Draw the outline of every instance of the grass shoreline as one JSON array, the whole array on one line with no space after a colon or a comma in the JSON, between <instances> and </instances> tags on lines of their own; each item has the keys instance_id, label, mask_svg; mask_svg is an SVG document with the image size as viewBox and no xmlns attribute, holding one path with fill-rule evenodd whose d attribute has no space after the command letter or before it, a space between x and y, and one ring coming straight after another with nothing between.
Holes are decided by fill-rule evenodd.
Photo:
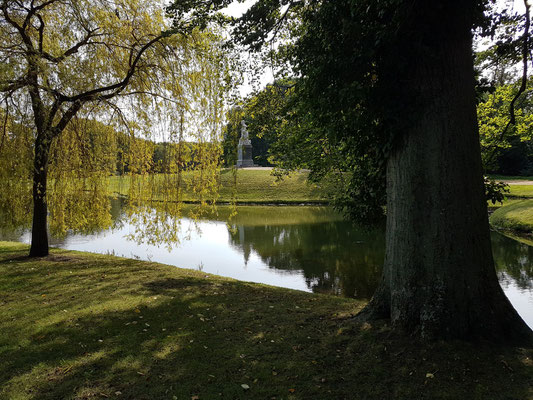
<instances>
[{"instance_id":1,"label":"grass shoreline","mask_svg":"<svg viewBox=\"0 0 533 400\"><path fill-rule=\"evenodd\" d=\"M326 185L319 185L308 182L309 171L295 172L279 181L271 173L271 169L241 169L236 172L237 181L235 186L234 176L231 170L223 170L220 176L220 192L216 204L225 205L269 205L288 206L311 205L330 205L331 201L327 198L332 189ZM509 231L516 235L533 233L533 213L523 212L517 215L514 204L524 199L533 199L533 185L511 185L507 200L501 205L488 205L491 213L490 220L492 225L495 229ZM129 189L129 182L127 177L112 177L109 182L109 189L119 196L126 197ZM186 191L184 203L189 204L197 204L192 195ZM524 180L524 178L507 177L507 180ZM498 175L497 179L501 180L505 178ZM514 212L514 216L508 218Z\"/></svg>"},{"instance_id":2,"label":"grass shoreline","mask_svg":"<svg viewBox=\"0 0 533 400\"><path fill-rule=\"evenodd\" d=\"M492 213L490 217L491 226L499 230L507 231L519 235L531 235L533 232L533 199L528 199L510 203L499 208Z\"/></svg>"},{"instance_id":3,"label":"grass shoreline","mask_svg":"<svg viewBox=\"0 0 533 400\"><path fill-rule=\"evenodd\" d=\"M326 204L330 203L328 196L328 188L308 181L309 172L303 171L293 173L281 180L271 175L271 169L241 169L236 172L236 183L234 180L234 176L231 170L223 170L220 175L217 203L236 204ZM114 176L109 179L108 186L110 192L123 196L127 196L130 188L130 182L127 176L122 177ZM184 203L198 203L199 201L192 192L190 185L193 178L191 174L184 174L183 182L184 188L183 196ZM161 178L157 175L152 178L156 181ZM157 200L157 196L152 200Z\"/></svg>"},{"instance_id":4,"label":"grass shoreline","mask_svg":"<svg viewBox=\"0 0 533 400\"><path fill-rule=\"evenodd\" d=\"M395 335L385 323L359 325L351 318L364 306L364 302L249 283L155 263L109 256L54 249L49 257L37 260L26 257L28 245L0 241L0 359L0 399L7 399L256 399L487 399L533 399L533 349L504 348L482 343L425 343Z\"/></svg>"}]
</instances>

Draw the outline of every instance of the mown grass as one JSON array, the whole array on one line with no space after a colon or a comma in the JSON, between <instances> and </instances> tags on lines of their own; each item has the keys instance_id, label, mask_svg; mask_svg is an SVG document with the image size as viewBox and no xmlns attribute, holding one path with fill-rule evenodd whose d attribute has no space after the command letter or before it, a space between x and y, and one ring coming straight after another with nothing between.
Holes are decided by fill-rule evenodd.
<instances>
[{"instance_id":1,"label":"mown grass","mask_svg":"<svg viewBox=\"0 0 533 400\"><path fill-rule=\"evenodd\" d=\"M444 343L422 343L393 334L386 324L358 325L350 318L364 305L354 300L311 294L232 280L148 262L54 249L50 256L39 260L27 259L28 246L0 241L0 399L27 399L383 399L533 399L533 349L497 348L488 344Z\"/></svg>"},{"instance_id":2,"label":"mown grass","mask_svg":"<svg viewBox=\"0 0 533 400\"><path fill-rule=\"evenodd\" d=\"M274 204L315 203L327 203L328 199L325 189L308 181L309 173L304 171L293 173L281 180L272 175L270 169L238 169L236 175L236 181L231 170L226 169L221 171L218 202L230 202L235 198L236 203L270 203ZM129 176L120 177L116 176L109 179L109 191L122 195L128 195L130 185ZM189 187L185 184L184 201L194 201L195 197ZM184 173L184 180L188 181L188 174ZM157 174L154 179L162 179Z\"/></svg>"},{"instance_id":3,"label":"mown grass","mask_svg":"<svg viewBox=\"0 0 533 400\"><path fill-rule=\"evenodd\" d=\"M508 204L508 201L513 199L522 198L533 198L533 185L522 185L513 183L515 181L533 181L533 176L512 176L494 175L490 175L490 178L497 181L504 181L512 183L509 185L510 192L507 194L508 200L503 203Z\"/></svg>"},{"instance_id":4,"label":"mown grass","mask_svg":"<svg viewBox=\"0 0 533 400\"><path fill-rule=\"evenodd\" d=\"M533 176L515 176L495 175L489 175L490 178L494 180L498 180L501 181L501 180L506 181L521 180L519 181L526 180L533 180Z\"/></svg>"},{"instance_id":5,"label":"mown grass","mask_svg":"<svg viewBox=\"0 0 533 400\"><path fill-rule=\"evenodd\" d=\"M514 231L514 232L529 233L533 232L533 199L529 199L529 200L515 201L500 208L492 213L490 220L491 225L499 229Z\"/></svg>"},{"instance_id":6,"label":"mown grass","mask_svg":"<svg viewBox=\"0 0 533 400\"><path fill-rule=\"evenodd\" d=\"M509 185L509 187L510 191L508 195L509 197L520 198L533 198L533 185Z\"/></svg>"},{"instance_id":7,"label":"mown grass","mask_svg":"<svg viewBox=\"0 0 533 400\"><path fill-rule=\"evenodd\" d=\"M331 190L327 182L319 185L308 181L309 172L303 171L295 172L281 180L272 175L270 169L237 169L236 184L231 170L225 169L220 174L218 202L230 202L234 199L238 203L272 204L329 203ZM111 192L122 195L127 197L130 186L130 181L128 176L115 176L109 178L109 188ZM517 198L533 198L533 185L510 185L509 199L503 204ZM195 197L189 187L185 184L184 201L194 201ZM502 180L526 180L531 177L514 177L492 176L493 179ZM161 179L161 175L156 175L153 179ZM184 180L187 181L188 174L184 173ZM499 207L500 203L494 206Z\"/></svg>"}]
</instances>

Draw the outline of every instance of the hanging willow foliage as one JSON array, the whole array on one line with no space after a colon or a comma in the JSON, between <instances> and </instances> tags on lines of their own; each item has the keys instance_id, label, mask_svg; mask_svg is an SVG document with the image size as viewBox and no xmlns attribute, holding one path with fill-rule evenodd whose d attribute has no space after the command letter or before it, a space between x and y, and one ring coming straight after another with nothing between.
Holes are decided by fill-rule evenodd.
<instances>
[{"instance_id":1,"label":"hanging willow foliage","mask_svg":"<svg viewBox=\"0 0 533 400\"><path fill-rule=\"evenodd\" d=\"M31 208L31 186L32 150L33 137L30 130L20 123L15 123L11 117L6 115L5 110L0 110L4 124L0 141L0 214L1 228L12 230L19 228L27 228L31 221L31 216L28 212Z\"/></svg>"},{"instance_id":2,"label":"hanging willow foliage","mask_svg":"<svg viewBox=\"0 0 533 400\"><path fill-rule=\"evenodd\" d=\"M137 227L136 239L142 241L179 240L171 234L182 215L184 201L198 202L188 216L197 217L206 209L213 207L217 199L221 148L220 144L225 101L235 71L230 71L228 49L223 49L221 36L212 30L191 29L177 34L169 34L162 3L137 0L81 0L34 2L28 3L5 0L0 3L0 57L3 62L0 68L0 192L1 225L29 226L32 198L32 178L35 172L33 160L39 147L37 136L43 128L32 103L36 90L43 108L53 120L50 126L59 126L66 117L70 120L63 129L51 132L48 165L48 189L46 196L49 213L49 226L53 234L60 235L70 231L92 232L111 226L109 196L114 194L117 184L128 188L128 212ZM33 86L17 78L33 67L39 83ZM23 26L24 34L34 46L34 56L18 36L17 25ZM158 142L164 142L164 158L154 162L154 150ZM155 214L156 224L148 222Z\"/></svg>"}]
</instances>

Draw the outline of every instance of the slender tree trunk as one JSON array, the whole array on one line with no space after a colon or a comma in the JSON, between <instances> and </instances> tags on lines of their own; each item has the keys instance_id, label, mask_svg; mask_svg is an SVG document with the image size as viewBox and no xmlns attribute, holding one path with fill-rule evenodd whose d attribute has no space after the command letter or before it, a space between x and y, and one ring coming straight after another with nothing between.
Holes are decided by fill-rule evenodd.
<instances>
[{"instance_id":1,"label":"slender tree trunk","mask_svg":"<svg viewBox=\"0 0 533 400\"><path fill-rule=\"evenodd\" d=\"M513 308L499 285L493 262L486 203L484 191L476 114L470 26L469 17L457 6L442 6L438 21L426 15L418 15L417 23L431 24L427 38L422 37L419 55L413 58L402 86L416 102L410 125L399 140L387 164L387 215L386 256L382 283L368 307L367 315L389 317L393 326L409 333L417 333L424 337L472 339L482 337L503 341L531 339L531 332Z\"/></svg>"},{"instance_id":2,"label":"slender tree trunk","mask_svg":"<svg viewBox=\"0 0 533 400\"><path fill-rule=\"evenodd\" d=\"M43 257L48 255L49 251L47 227L47 178L50 143L50 135L43 134L39 134L36 141L34 160L33 183L33 212L32 235L30 253L30 257Z\"/></svg>"}]
</instances>

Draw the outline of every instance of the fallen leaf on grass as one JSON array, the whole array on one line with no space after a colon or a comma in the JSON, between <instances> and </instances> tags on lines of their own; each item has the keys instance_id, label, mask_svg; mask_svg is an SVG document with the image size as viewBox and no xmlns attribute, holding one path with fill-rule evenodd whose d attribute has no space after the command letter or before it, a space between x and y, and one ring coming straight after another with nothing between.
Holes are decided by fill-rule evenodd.
<instances>
[{"instance_id":1,"label":"fallen leaf on grass","mask_svg":"<svg viewBox=\"0 0 533 400\"><path fill-rule=\"evenodd\" d=\"M245 384L241 384L241 387L245 390L246 390L250 389L249 385Z\"/></svg>"}]
</instances>

